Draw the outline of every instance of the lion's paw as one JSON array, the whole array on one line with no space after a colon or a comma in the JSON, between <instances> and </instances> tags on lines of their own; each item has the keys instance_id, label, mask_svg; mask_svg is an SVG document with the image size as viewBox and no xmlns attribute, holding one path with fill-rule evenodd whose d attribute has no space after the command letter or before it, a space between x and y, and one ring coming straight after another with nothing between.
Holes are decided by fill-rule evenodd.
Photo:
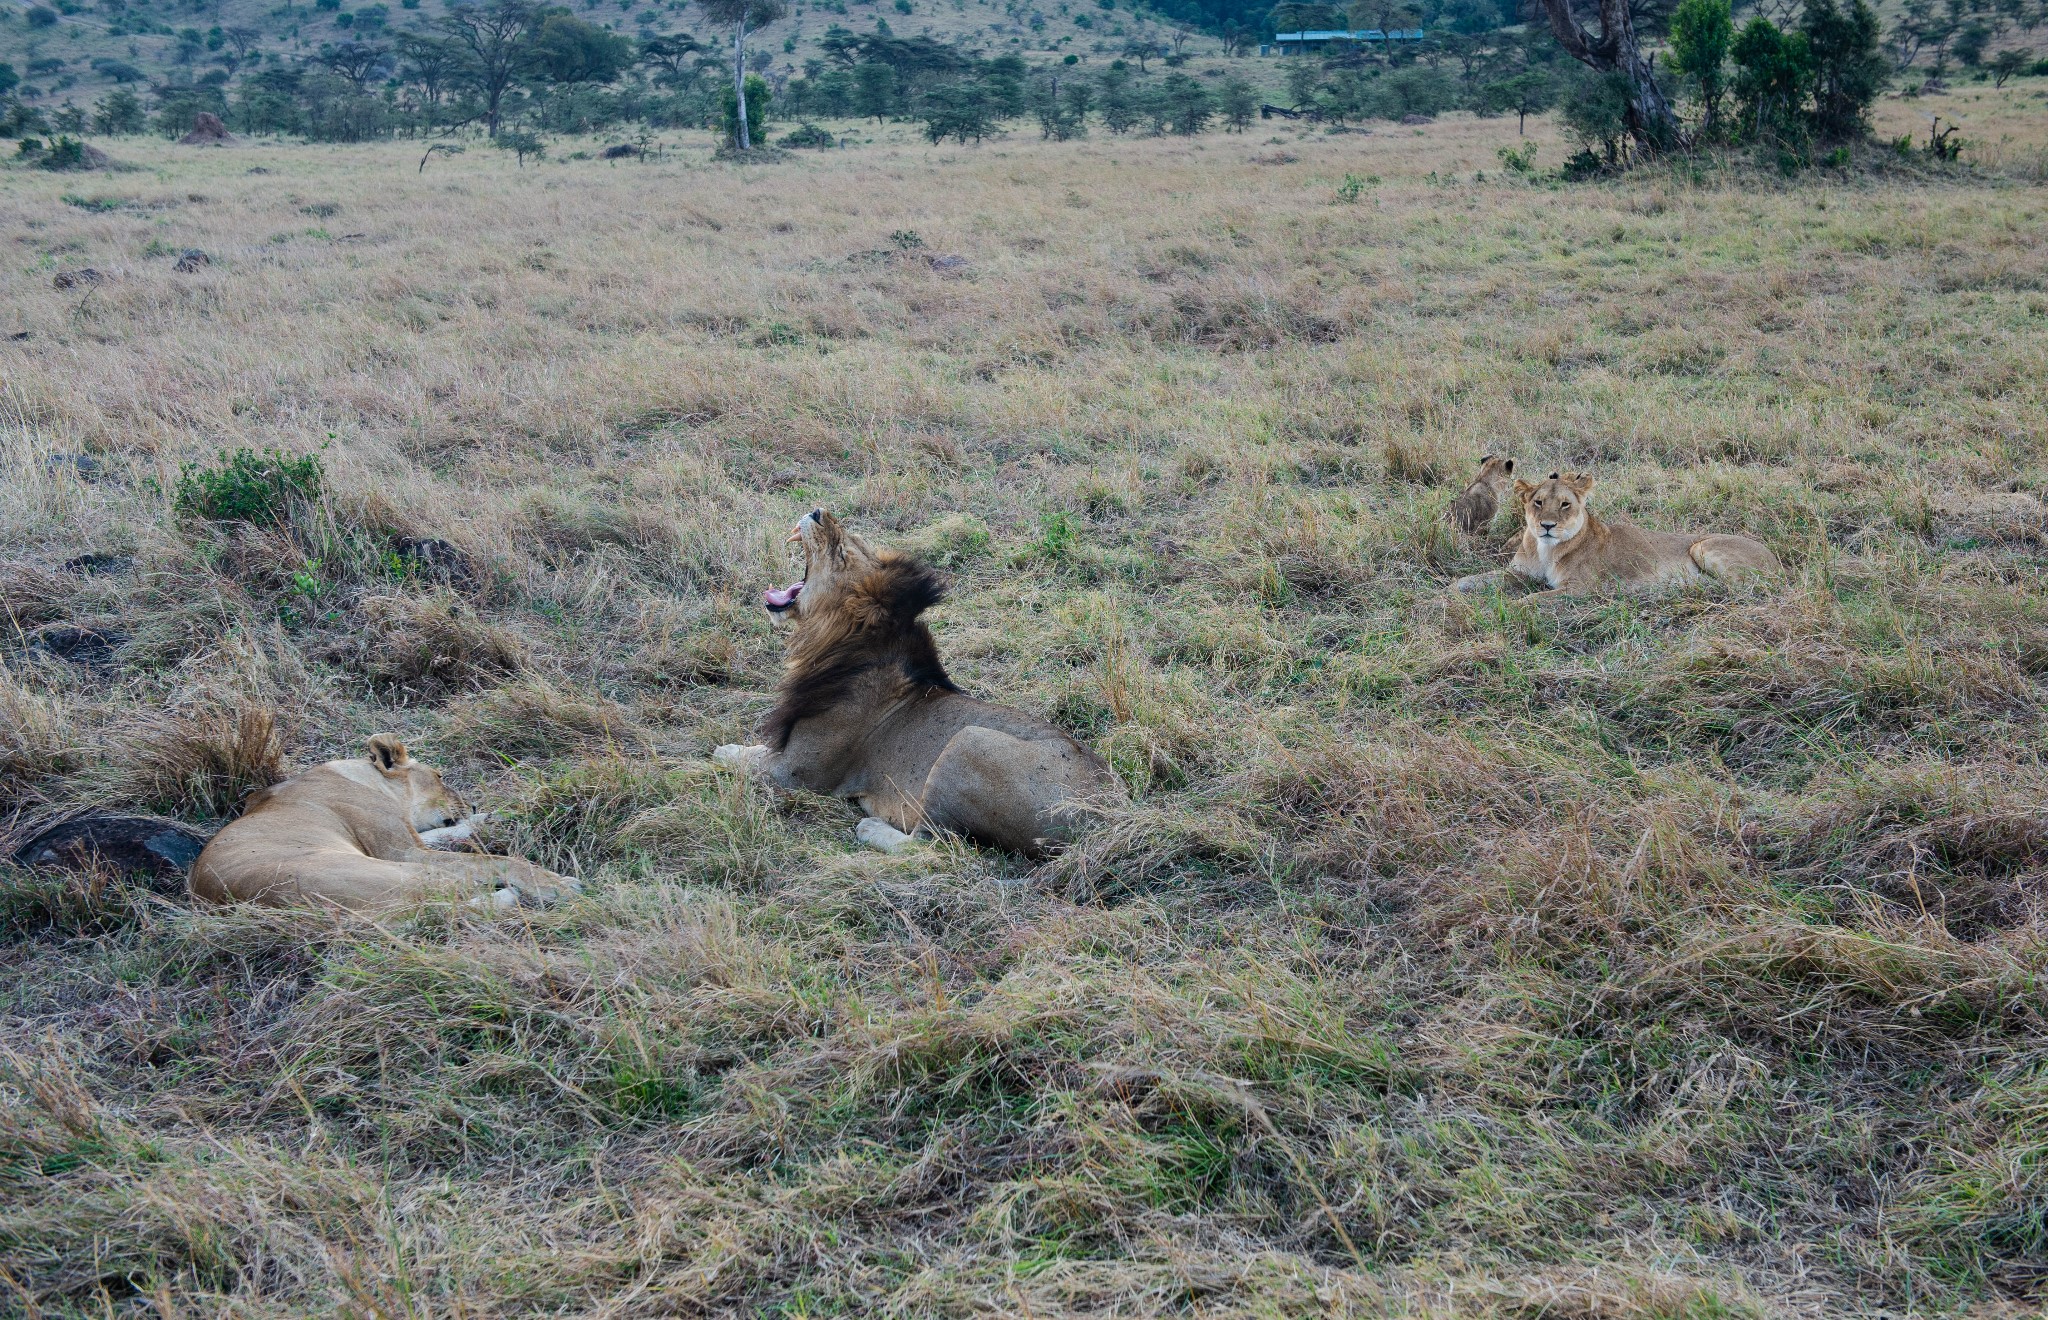
<instances>
[{"instance_id":1,"label":"lion's paw","mask_svg":"<svg viewBox=\"0 0 2048 1320\"><path fill-rule=\"evenodd\" d=\"M756 770L768 756L769 750L765 745L750 745L730 744L717 747L711 752L711 759L717 765L745 770Z\"/></svg>"},{"instance_id":2,"label":"lion's paw","mask_svg":"<svg viewBox=\"0 0 2048 1320\"><path fill-rule=\"evenodd\" d=\"M887 853L894 854L900 853L915 843L915 836L899 830L880 818L866 817L858 823L855 830L856 837L861 843Z\"/></svg>"}]
</instances>

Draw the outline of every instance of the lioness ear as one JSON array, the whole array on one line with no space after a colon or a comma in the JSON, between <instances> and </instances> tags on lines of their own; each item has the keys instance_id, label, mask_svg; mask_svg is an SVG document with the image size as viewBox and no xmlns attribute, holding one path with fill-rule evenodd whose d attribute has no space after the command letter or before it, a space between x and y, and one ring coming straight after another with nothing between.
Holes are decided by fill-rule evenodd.
<instances>
[{"instance_id":1,"label":"lioness ear","mask_svg":"<svg viewBox=\"0 0 2048 1320\"><path fill-rule=\"evenodd\" d=\"M1503 461L1502 470L1503 474L1512 474L1516 461L1510 458Z\"/></svg>"},{"instance_id":2,"label":"lioness ear","mask_svg":"<svg viewBox=\"0 0 2048 1320\"><path fill-rule=\"evenodd\" d=\"M386 733L373 736L368 745L369 759L378 770L387 772L407 766L410 760L405 744L395 735Z\"/></svg>"},{"instance_id":3,"label":"lioness ear","mask_svg":"<svg viewBox=\"0 0 2048 1320\"><path fill-rule=\"evenodd\" d=\"M1523 480L1517 479L1514 483L1514 492L1517 499L1524 502L1534 493L1537 488L1536 484Z\"/></svg>"},{"instance_id":4,"label":"lioness ear","mask_svg":"<svg viewBox=\"0 0 2048 1320\"><path fill-rule=\"evenodd\" d=\"M1574 473L1564 479L1566 484L1583 498L1588 495L1595 485L1595 480L1591 475Z\"/></svg>"}]
</instances>

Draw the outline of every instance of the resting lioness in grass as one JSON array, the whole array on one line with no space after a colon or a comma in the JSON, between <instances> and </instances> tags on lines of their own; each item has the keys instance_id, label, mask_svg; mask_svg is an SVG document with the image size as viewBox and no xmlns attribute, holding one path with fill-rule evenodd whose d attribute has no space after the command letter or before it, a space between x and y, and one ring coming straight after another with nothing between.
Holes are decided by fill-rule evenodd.
<instances>
[{"instance_id":1,"label":"resting lioness in grass","mask_svg":"<svg viewBox=\"0 0 2048 1320\"><path fill-rule=\"evenodd\" d=\"M1523 508L1525 527L1508 569L1460 578L1454 589L1468 592L1499 583L1518 581L1549 588L1550 592L1579 593L1607 587L1636 587L1692 582L1704 575L1726 579L1746 573L1777 574L1781 563L1767 547L1748 537L1731 534L1649 532L1625 523L1607 523L1593 514L1587 504L1595 480L1587 475L1553 473L1541 483L1515 481L1515 493Z\"/></svg>"},{"instance_id":2,"label":"resting lioness in grass","mask_svg":"<svg viewBox=\"0 0 2048 1320\"><path fill-rule=\"evenodd\" d=\"M942 599L943 586L932 570L897 552L872 548L822 509L805 516L789 538L803 546L806 573L800 582L764 593L764 605L776 616L795 619L777 704L762 726L762 745L719 747L713 758L764 776L774 785L854 800L867 815L855 831L863 843L896 852L916 833L954 832L1031 857L1042 856L1081 827L1088 804L1121 801L1124 787L1101 759L1062 730L1030 714L969 698L948 678L921 614Z\"/></svg>"},{"instance_id":3,"label":"resting lioness in grass","mask_svg":"<svg viewBox=\"0 0 2048 1320\"><path fill-rule=\"evenodd\" d=\"M213 903L251 902L269 906L324 905L360 914L375 914L399 908L439 891L507 907L522 901L544 904L580 891L580 883L514 857L436 852L427 844L456 842L472 833L475 819L437 771L411 760L401 740L387 734L370 739L368 758L331 761L253 795L243 816L221 829L195 861L189 885L194 898Z\"/></svg>"}]
</instances>

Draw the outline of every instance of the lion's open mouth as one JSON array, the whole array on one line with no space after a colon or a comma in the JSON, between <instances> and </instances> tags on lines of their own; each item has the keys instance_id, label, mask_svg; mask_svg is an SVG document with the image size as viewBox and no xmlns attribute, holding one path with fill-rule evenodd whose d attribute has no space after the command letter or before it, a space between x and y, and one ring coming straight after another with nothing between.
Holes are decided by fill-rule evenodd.
<instances>
[{"instance_id":1,"label":"lion's open mouth","mask_svg":"<svg viewBox=\"0 0 2048 1320\"><path fill-rule=\"evenodd\" d=\"M764 607L771 611L779 613L792 607L805 586L804 581L797 581L784 588L772 588L765 591L763 597Z\"/></svg>"}]
</instances>

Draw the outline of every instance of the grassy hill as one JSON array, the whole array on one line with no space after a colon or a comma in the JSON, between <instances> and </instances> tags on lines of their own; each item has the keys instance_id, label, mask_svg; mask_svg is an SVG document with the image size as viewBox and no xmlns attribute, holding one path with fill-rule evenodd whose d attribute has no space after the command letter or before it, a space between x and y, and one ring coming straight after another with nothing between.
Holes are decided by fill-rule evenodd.
<instances>
[{"instance_id":1,"label":"grassy hill","mask_svg":"<svg viewBox=\"0 0 2048 1320\"><path fill-rule=\"evenodd\" d=\"M9 62L40 95L32 103L53 109L69 102L85 107L118 84L93 64L108 60L131 66L151 81L195 77L237 53L218 38L208 50L209 32L241 28L257 33L250 47L260 59L305 59L327 44L388 38L389 32L429 22L444 0L343 5L327 11L303 0L278 4L265 0L177 0L129 4L117 17L103 6L78 8L47 27L31 27L23 0L0 0L0 61ZM1060 0L1040 6L1009 0L905 0L909 13L894 3L796 0L786 19L764 30L754 48L772 53L780 74L800 75L806 61L820 57L819 41L833 24L868 32L881 20L900 37L927 35L993 56L1018 52L1034 63L1076 55L1088 63L1106 63L1131 35L1167 31L1156 15L1132 12L1128 1L1111 10L1100 9L1096 0ZM579 16L625 35L685 30L714 45L718 35L682 0L585 3L576 8ZM1222 60L1219 43L1198 35L1185 46L1203 69ZM189 28L199 41L182 45L178 33Z\"/></svg>"},{"instance_id":2,"label":"grassy hill","mask_svg":"<svg viewBox=\"0 0 2048 1320\"><path fill-rule=\"evenodd\" d=\"M251 788L395 732L495 818L487 842L585 877L588 897L558 910L481 914L449 905L371 926L304 911L204 910L119 880L0 868L0 1310L26 1315L1759 1317L2037 1314L2045 1297L2048 931L2048 196L2036 80L1972 109L2011 127L1999 171L1868 158L1787 178L1701 159L1579 187L1502 170L1512 119L1351 131L928 146L893 124L870 146L729 168L700 133L656 162L469 152L418 168L418 146L114 144L135 171L87 177L0 168L0 603L0 808L14 833L72 809L150 810L211 830ZM768 710L781 656L758 593L791 577L785 531L820 504L949 574L936 640L957 682L1059 722L1111 761L1134 798L1048 866L945 841L896 858L858 849L845 803L773 796L706 761ZM1784 580L1609 599L1449 598L1448 582L1496 562L1504 535L1454 537L1443 510L1484 452L1598 475L1597 507L1655 528L1745 531L1784 558ZM314 457L323 485L270 524L195 519L175 491L244 446ZM1886 102L1888 134L1927 106ZM1539 166L1566 149L1536 120Z\"/></svg>"}]
</instances>

